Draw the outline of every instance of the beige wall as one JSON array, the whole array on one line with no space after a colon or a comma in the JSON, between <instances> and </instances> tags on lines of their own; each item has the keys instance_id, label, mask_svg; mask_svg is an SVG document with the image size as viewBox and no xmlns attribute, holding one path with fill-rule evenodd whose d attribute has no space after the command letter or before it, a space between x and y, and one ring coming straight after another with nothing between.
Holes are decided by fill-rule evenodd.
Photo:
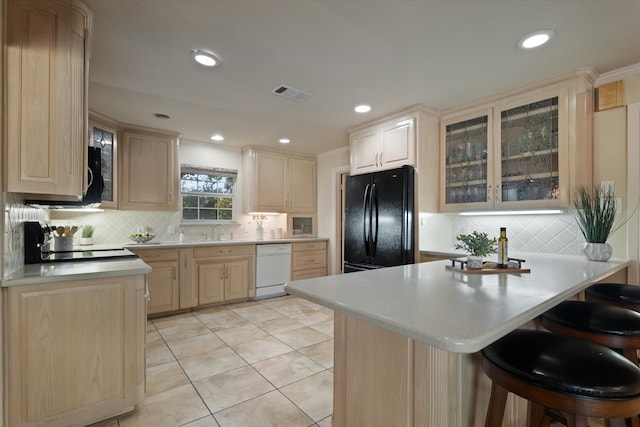
<instances>
[{"instance_id":1,"label":"beige wall","mask_svg":"<svg viewBox=\"0 0 640 427\"><path fill-rule=\"evenodd\" d=\"M336 233L337 221L340 208L338 204L337 198L339 194L337 190L339 184L337 180L340 173L348 173L349 169L349 147L346 146L341 148L317 155L317 169L318 187L317 191L318 203L317 215L318 225L318 236L330 238L329 245L329 266L328 270L330 274L334 274L341 269L337 255L341 241L337 239Z\"/></svg>"},{"instance_id":2,"label":"beige wall","mask_svg":"<svg viewBox=\"0 0 640 427\"><path fill-rule=\"evenodd\" d=\"M614 109L595 113L594 118L594 184L598 185L603 181L614 181L616 195L622 199L623 207L623 212L626 211L627 188L635 183L627 183L627 115L626 108L621 107ZM625 224L608 240L613 248L613 257L627 258L628 239L637 239L637 237L627 235L627 228ZM625 89L625 104L640 102L640 72L624 77ZM621 216L621 220L625 217Z\"/></svg>"}]
</instances>

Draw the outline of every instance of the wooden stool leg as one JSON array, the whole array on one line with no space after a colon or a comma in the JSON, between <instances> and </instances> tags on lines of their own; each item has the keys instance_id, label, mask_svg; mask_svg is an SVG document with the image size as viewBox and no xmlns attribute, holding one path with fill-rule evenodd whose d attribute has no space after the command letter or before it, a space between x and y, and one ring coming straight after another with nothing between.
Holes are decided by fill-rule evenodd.
<instances>
[{"instance_id":1,"label":"wooden stool leg","mask_svg":"<svg viewBox=\"0 0 640 427\"><path fill-rule=\"evenodd\" d=\"M588 427L588 419L586 416L580 415L575 415L574 420L574 426L577 427Z\"/></svg>"},{"instance_id":2,"label":"wooden stool leg","mask_svg":"<svg viewBox=\"0 0 640 427\"><path fill-rule=\"evenodd\" d=\"M611 419L606 421L606 426L611 427L629 427L629 425L626 420L618 419Z\"/></svg>"},{"instance_id":3,"label":"wooden stool leg","mask_svg":"<svg viewBox=\"0 0 640 427\"><path fill-rule=\"evenodd\" d=\"M487 415L485 423L485 427L500 427L503 420L508 392L505 388L493 382L492 383L491 393Z\"/></svg>"},{"instance_id":4,"label":"wooden stool leg","mask_svg":"<svg viewBox=\"0 0 640 427\"><path fill-rule=\"evenodd\" d=\"M528 408L529 422L528 427L545 427L550 425L551 421L551 417L548 415L545 407L541 405L534 402L529 401Z\"/></svg>"}]
</instances>

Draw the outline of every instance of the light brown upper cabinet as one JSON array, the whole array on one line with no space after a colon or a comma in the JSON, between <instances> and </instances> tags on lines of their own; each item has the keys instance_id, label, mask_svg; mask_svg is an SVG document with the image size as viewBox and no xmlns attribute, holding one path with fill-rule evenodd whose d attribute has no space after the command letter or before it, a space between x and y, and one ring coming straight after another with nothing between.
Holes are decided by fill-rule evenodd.
<instances>
[{"instance_id":1,"label":"light brown upper cabinet","mask_svg":"<svg viewBox=\"0 0 640 427\"><path fill-rule=\"evenodd\" d=\"M563 78L542 87L529 88L498 98L493 98L491 102L444 113L441 123L440 170L440 210L445 211L461 211L489 209L527 209L568 208L571 203L571 192L577 185L591 185L593 164L593 138L592 134L593 104L592 78L587 74Z\"/></svg>"},{"instance_id":2,"label":"light brown upper cabinet","mask_svg":"<svg viewBox=\"0 0 640 427\"><path fill-rule=\"evenodd\" d=\"M126 129L122 130L119 149L120 153L119 194L118 208L122 210L156 210L177 211L179 196L179 168L177 164L178 154L178 134L144 129Z\"/></svg>"},{"instance_id":3,"label":"light brown upper cabinet","mask_svg":"<svg viewBox=\"0 0 640 427\"><path fill-rule=\"evenodd\" d=\"M439 176L438 170L439 158L439 125L438 112L419 104L417 104L348 129L350 144L350 174L354 175L397 168L406 165L414 166L416 173L416 188L419 193L415 197L417 209L422 212L437 212L439 208L438 198Z\"/></svg>"},{"instance_id":4,"label":"light brown upper cabinet","mask_svg":"<svg viewBox=\"0 0 640 427\"><path fill-rule=\"evenodd\" d=\"M308 213L316 213L316 179L316 162L315 157L298 154L290 154L254 147L244 147L243 152L243 212Z\"/></svg>"},{"instance_id":5,"label":"light brown upper cabinet","mask_svg":"<svg viewBox=\"0 0 640 427\"><path fill-rule=\"evenodd\" d=\"M416 115L408 114L350 132L350 170L352 175L390 169L406 165L416 166Z\"/></svg>"},{"instance_id":6,"label":"light brown upper cabinet","mask_svg":"<svg viewBox=\"0 0 640 427\"><path fill-rule=\"evenodd\" d=\"M81 2L68 0L6 0L6 113L7 140L5 146L5 189L9 192L63 196L72 200L81 196L86 186L86 148L88 137L87 114L87 99L89 34L92 21L92 14Z\"/></svg>"}]
</instances>

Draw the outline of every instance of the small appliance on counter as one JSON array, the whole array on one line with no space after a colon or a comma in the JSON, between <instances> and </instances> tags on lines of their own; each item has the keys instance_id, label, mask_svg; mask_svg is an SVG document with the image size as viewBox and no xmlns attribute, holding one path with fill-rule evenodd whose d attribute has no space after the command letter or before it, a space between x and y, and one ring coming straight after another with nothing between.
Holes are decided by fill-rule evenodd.
<instances>
[{"instance_id":1,"label":"small appliance on counter","mask_svg":"<svg viewBox=\"0 0 640 427\"><path fill-rule=\"evenodd\" d=\"M133 252L121 247L110 247L99 249L93 248L89 250L86 248L66 247L61 250L56 248L52 248L53 232L56 227L37 221L26 221L24 224L24 241L25 245L24 250L24 264L31 264L77 261L92 261L116 259L131 258L138 258Z\"/></svg>"}]
</instances>

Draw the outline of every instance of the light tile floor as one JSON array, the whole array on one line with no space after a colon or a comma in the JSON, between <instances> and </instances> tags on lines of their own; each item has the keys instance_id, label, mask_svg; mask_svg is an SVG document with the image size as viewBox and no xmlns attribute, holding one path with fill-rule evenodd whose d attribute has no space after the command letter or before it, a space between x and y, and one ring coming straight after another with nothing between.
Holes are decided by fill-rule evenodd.
<instances>
[{"instance_id":1,"label":"light tile floor","mask_svg":"<svg viewBox=\"0 0 640 427\"><path fill-rule=\"evenodd\" d=\"M190 427L288 427L331 427L333 383L333 311L296 297L287 296L254 302L248 302L203 309L184 314L150 320L147 329L147 376L146 397L136 412L102 424L109 427L119 426Z\"/></svg>"}]
</instances>

